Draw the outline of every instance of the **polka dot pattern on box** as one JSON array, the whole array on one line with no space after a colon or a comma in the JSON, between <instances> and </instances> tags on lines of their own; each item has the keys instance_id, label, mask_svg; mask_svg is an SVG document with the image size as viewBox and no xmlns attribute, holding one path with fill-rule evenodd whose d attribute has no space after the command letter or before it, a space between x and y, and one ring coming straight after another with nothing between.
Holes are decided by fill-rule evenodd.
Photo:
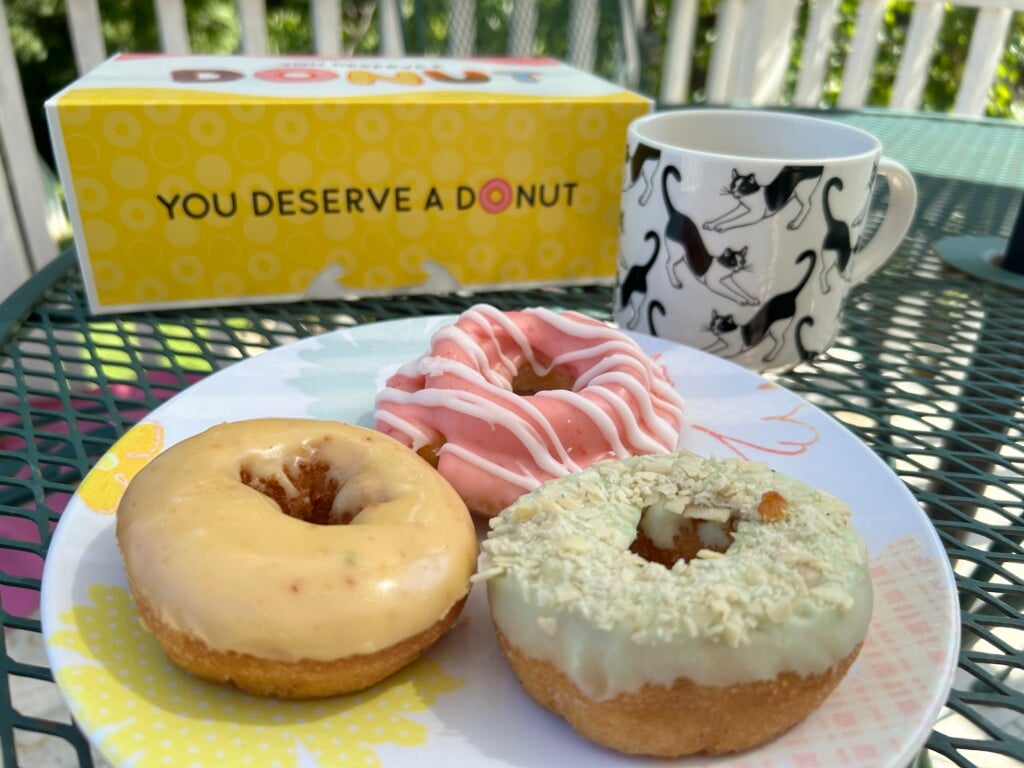
<instances>
[{"instance_id":1,"label":"polka dot pattern on box","mask_svg":"<svg viewBox=\"0 0 1024 768\"><path fill-rule=\"evenodd\" d=\"M577 102L503 102L491 106L424 93L425 104L361 101L317 104L234 95L232 103L214 103L186 92L152 93L135 103L126 98L97 109L104 91L80 90L61 103L61 122L92 280L104 306L305 292L316 276L341 265L340 290L373 291L415 287L432 289L522 281L546 283L613 276L625 125L647 105ZM236 244L242 259L210 246L217 235ZM431 264L441 264L448 274L446 286L431 285ZM283 263L269 270L266 253L276 254ZM307 234L308 242L294 248L297 233Z\"/></svg>"}]
</instances>

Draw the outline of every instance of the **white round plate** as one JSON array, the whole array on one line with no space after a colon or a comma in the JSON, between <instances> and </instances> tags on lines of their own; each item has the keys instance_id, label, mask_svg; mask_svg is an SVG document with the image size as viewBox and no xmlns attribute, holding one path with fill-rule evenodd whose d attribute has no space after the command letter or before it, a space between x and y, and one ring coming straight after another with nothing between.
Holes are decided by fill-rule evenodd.
<instances>
[{"instance_id":1,"label":"white round plate","mask_svg":"<svg viewBox=\"0 0 1024 768\"><path fill-rule=\"evenodd\" d=\"M456 627L421 660L364 693L320 701L286 702L259 698L192 678L171 665L138 622L115 541L113 510L128 479L161 450L218 422L268 416L317 417L371 426L375 393L392 370L426 350L432 333L451 317L430 317L371 324L303 340L241 362L198 382L154 411L115 445L83 482L62 516L47 557L42 584L42 625L51 667L77 723L111 764L130 767L246 765L323 768L334 766L589 766L651 765L651 760L620 755L594 746L526 696L507 666L493 632L483 588L476 586ZM951 686L960 640L953 574L932 525L902 482L859 440L830 417L789 392L727 361L678 345L639 335L636 340L664 365L688 403L682 447L703 454L734 455L757 460L835 494L853 507L854 523L869 545L876 599L872 623L861 654L837 690L804 722L769 744L739 755L658 761L658 765L746 768L852 766L904 768L926 741Z\"/></svg>"}]
</instances>

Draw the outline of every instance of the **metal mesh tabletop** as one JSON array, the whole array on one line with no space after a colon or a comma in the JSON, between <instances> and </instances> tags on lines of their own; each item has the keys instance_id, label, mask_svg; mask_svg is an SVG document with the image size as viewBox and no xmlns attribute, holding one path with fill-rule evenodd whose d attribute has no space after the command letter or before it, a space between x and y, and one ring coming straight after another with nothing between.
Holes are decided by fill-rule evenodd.
<instances>
[{"instance_id":1,"label":"metal mesh tabletop","mask_svg":"<svg viewBox=\"0 0 1024 768\"><path fill-rule=\"evenodd\" d=\"M915 223L896 256L877 274L853 292L840 337L827 354L777 378L777 382L832 414L889 464L932 518L956 572L962 612L963 643L958 673L949 702L928 741L922 764L1000 766L1024 762L1024 450L1021 446L1024 417L1024 294L950 270L935 254L935 242L954 235L1010 235L1024 190L1024 126L870 112L836 116L880 136L889 154L914 172L920 196ZM505 309L539 305L577 309L604 320L611 319L611 287L606 285L435 296L414 296L90 317L72 253L64 255L0 306L0 597L4 627L0 682L0 743L4 765L91 765L90 749L57 697L41 646L38 606L41 566L61 510L87 471L124 432L160 404L208 374L291 341L343 327L394 318L458 312L481 300Z\"/></svg>"}]
</instances>

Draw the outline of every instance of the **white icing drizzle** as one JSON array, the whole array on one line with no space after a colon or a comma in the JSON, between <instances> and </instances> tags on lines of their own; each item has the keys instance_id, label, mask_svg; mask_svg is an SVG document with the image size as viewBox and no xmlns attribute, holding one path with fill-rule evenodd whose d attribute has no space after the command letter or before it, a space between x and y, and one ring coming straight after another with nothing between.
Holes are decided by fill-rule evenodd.
<instances>
[{"instance_id":1,"label":"white icing drizzle","mask_svg":"<svg viewBox=\"0 0 1024 768\"><path fill-rule=\"evenodd\" d=\"M474 511L492 514L544 480L575 472L601 459L676 450L682 425L683 401L662 368L654 362L631 339L612 327L574 312L560 313L540 308L505 313L489 305L476 305L433 335L430 352L400 367L376 400L376 427L417 450L443 437L438 467ZM528 397L513 392L513 379L527 365L541 378L557 369L571 372L573 390L547 390Z\"/></svg>"}]
</instances>

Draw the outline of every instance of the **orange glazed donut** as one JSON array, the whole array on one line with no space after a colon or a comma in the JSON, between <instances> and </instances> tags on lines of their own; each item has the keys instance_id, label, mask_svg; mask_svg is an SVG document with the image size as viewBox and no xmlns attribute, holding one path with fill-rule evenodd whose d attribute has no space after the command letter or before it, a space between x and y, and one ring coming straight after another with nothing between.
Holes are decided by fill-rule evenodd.
<instances>
[{"instance_id":1,"label":"orange glazed donut","mask_svg":"<svg viewBox=\"0 0 1024 768\"><path fill-rule=\"evenodd\" d=\"M454 624L468 593L477 553L476 534L466 507L448 483L415 453L376 431L339 423L302 419L261 419L222 424L170 447L133 478L118 508L116 532L129 583L144 627L151 631L172 661L196 675L256 693L286 698L312 698L354 691L373 684L414 660Z\"/></svg>"},{"instance_id":2,"label":"orange glazed donut","mask_svg":"<svg viewBox=\"0 0 1024 768\"><path fill-rule=\"evenodd\" d=\"M760 744L796 724L817 707L842 679L866 636L873 604L866 546L849 522L850 510L836 498L757 464L731 459L704 459L686 453L601 462L582 472L547 483L492 518L477 580L486 581L494 625L508 660L528 693L593 741L620 751L662 756L739 751Z\"/></svg>"},{"instance_id":3,"label":"orange glazed donut","mask_svg":"<svg viewBox=\"0 0 1024 768\"><path fill-rule=\"evenodd\" d=\"M652 361L634 341L614 328L578 313L534 308L518 312L503 312L489 305L475 305L433 336L429 352L395 372L376 400L376 428L426 456L453 485L473 513L490 517L542 482L583 469L598 460L676 450L682 425L683 402L663 368Z\"/></svg>"}]
</instances>

